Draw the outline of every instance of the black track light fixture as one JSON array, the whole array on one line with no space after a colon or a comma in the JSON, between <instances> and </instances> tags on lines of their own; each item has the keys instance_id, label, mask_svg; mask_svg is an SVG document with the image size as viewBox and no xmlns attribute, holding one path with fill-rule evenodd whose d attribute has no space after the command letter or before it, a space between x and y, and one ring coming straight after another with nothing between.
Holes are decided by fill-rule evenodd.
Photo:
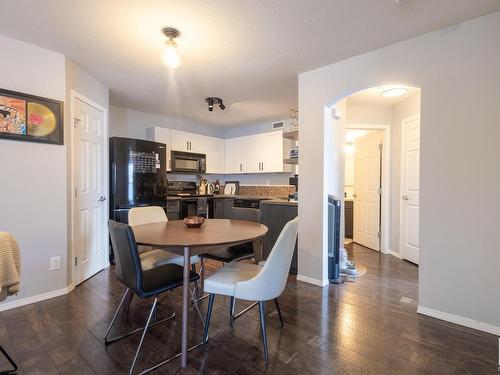
<instances>
[{"instance_id":1,"label":"black track light fixture","mask_svg":"<svg viewBox=\"0 0 500 375\"><path fill-rule=\"evenodd\" d=\"M206 100L208 104L208 109L211 113L213 110L214 98L210 97L206 98Z\"/></svg>"},{"instance_id":2,"label":"black track light fixture","mask_svg":"<svg viewBox=\"0 0 500 375\"><path fill-rule=\"evenodd\" d=\"M223 110L226 108L221 98L213 97L208 97L204 100L208 103L208 109L211 113L212 112L214 107L214 103L217 103L220 109Z\"/></svg>"}]
</instances>

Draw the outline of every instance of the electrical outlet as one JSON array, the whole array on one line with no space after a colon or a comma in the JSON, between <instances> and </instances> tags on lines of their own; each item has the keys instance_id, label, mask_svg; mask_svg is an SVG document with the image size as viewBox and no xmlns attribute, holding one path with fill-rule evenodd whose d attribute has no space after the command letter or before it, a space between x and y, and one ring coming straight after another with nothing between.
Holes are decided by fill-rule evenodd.
<instances>
[{"instance_id":1,"label":"electrical outlet","mask_svg":"<svg viewBox=\"0 0 500 375\"><path fill-rule=\"evenodd\" d=\"M54 271L62 269L61 268L61 257L59 256L55 257L50 258L50 271Z\"/></svg>"}]
</instances>

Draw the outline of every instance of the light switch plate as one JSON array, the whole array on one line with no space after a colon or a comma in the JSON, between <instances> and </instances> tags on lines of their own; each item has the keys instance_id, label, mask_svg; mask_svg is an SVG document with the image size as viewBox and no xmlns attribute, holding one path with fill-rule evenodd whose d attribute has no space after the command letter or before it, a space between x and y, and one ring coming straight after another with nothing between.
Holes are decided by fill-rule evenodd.
<instances>
[{"instance_id":1,"label":"light switch plate","mask_svg":"<svg viewBox=\"0 0 500 375\"><path fill-rule=\"evenodd\" d=\"M61 257L59 256L55 257L50 258L50 271L55 271L61 269Z\"/></svg>"}]
</instances>

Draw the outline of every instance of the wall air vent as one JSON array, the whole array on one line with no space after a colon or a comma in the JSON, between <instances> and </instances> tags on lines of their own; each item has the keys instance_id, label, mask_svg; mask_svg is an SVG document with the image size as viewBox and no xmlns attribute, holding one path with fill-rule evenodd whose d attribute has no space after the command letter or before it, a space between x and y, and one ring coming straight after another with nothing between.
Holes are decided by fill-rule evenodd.
<instances>
[{"instance_id":1,"label":"wall air vent","mask_svg":"<svg viewBox=\"0 0 500 375\"><path fill-rule=\"evenodd\" d=\"M275 129L280 129L284 127L284 122L282 121L278 122L276 122L272 124L272 128Z\"/></svg>"}]
</instances>

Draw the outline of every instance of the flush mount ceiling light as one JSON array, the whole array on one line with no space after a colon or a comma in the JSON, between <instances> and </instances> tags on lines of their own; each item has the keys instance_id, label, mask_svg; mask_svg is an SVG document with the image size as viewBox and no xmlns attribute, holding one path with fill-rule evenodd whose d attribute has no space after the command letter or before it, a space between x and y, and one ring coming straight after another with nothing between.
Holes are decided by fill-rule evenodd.
<instances>
[{"instance_id":1,"label":"flush mount ceiling light","mask_svg":"<svg viewBox=\"0 0 500 375\"><path fill-rule=\"evenodd\" d=\"M213 97L208 97L204 100L208 103L208 109L211 113L213 111L214 103L216 103L218 104L220 109L223 110L226 108L221 98Z\"/></svg>"},{"instance_id":2,"label":"flush mount ceiling light","mask_svg":"<svg viewBox=\"0 0 500 375\"><path fill-rule=\"evenodd\" d=\"M409 92L408 91L408 87L404 85L385 85L381 86L381 96L386 97L395 97L399 96L404 95Z\"/></svg>"},{"instance_id":3,"label":"flush mount ceiling light","mask_svg":"<svg viewBox=\"0 0 500 375\"><path fill-rule=\"evenodd\" d=\"M172 69L177 67L182 63L177 53L177 43L173 40L180 36L179 30L170 27L162 28L162 33L168 38L164 45L161 55L161 60L164 65Z\"/></svg>"}]
</instances>

